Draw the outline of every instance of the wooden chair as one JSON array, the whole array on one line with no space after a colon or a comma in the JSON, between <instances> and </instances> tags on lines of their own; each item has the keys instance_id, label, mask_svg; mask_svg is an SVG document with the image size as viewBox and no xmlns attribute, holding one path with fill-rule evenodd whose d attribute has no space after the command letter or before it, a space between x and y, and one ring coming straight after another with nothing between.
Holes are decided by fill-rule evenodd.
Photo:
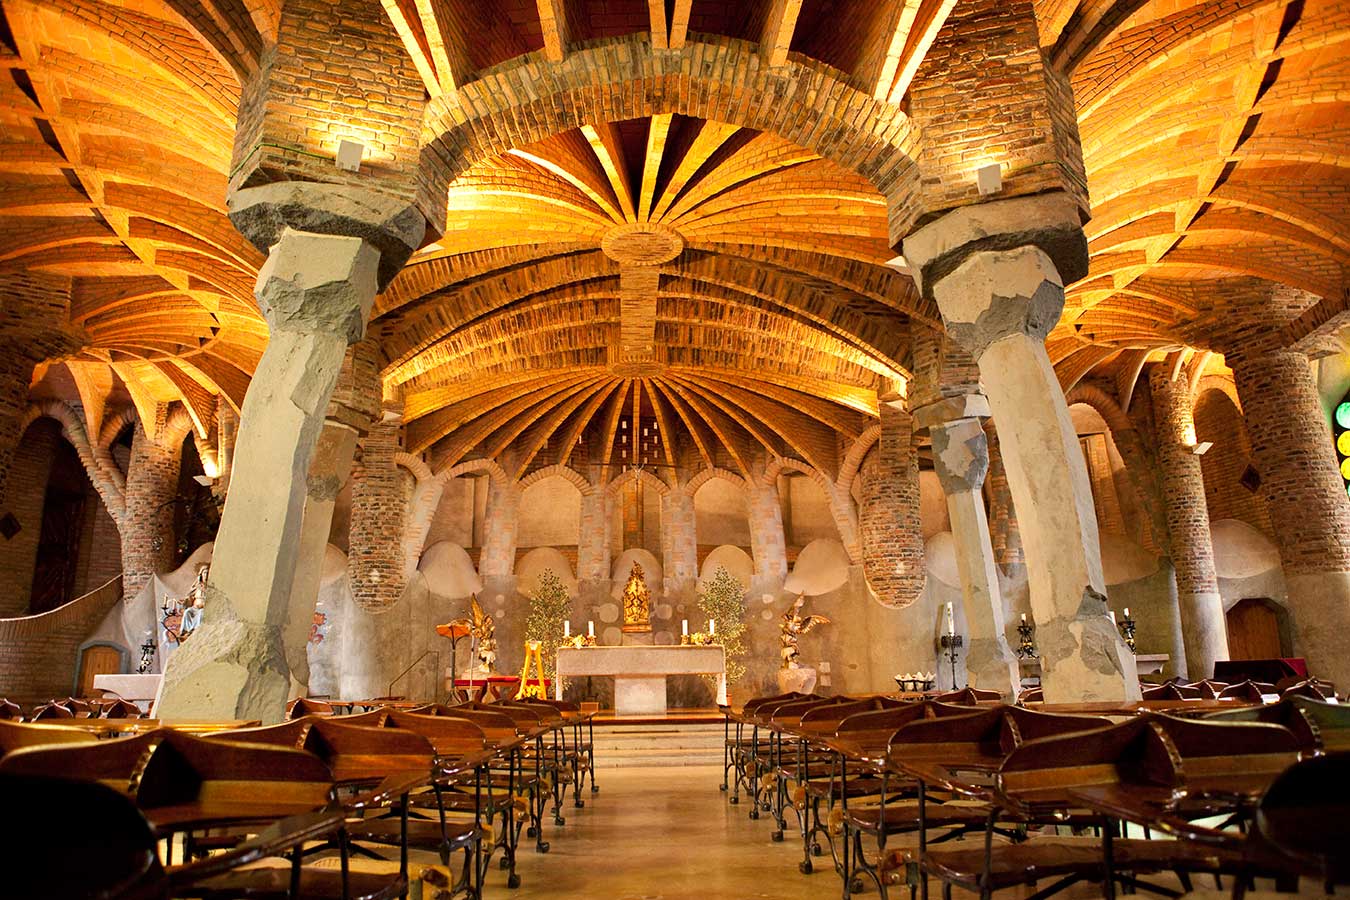
<instances>
[{"instance_id":1,"label":"wooden chair","mask_svg":"<svg viewBox=\"0 0 1350 900\"><path fill-rule=\"evenodd\" d=\"M27 724L6 720L0 720L0 760L12 752L23 748L64 744L93 743L98 739L95 734L78 729L47 725Z\"/></svg>"},{"instance_id":2,"label":"wooden chair","mask_svg":"<svg viewBox=\"0 0 1350 900\"><path fill-rule=\"evenodd\" d=\"M584 808L585 804L581 797L583 782L589 776L593 793L599 792L594 780L594 767L593 714L583 715L578 704L568 701L550 700L546 698L526 698L510 703L549 709L562 719L562 727L556 733L555 740L560 740L561 759L570 769L570 782L573 788L573 807ZM583 739L583 727L588 736Z\"/></svg>"},{"instance_id":3,"label":"wooden chair","mask_svg":"<svg viewBox=\"0 0 1350 900\"><path fill-rule=\"evenodd\" d=\"M309 715L330 716L335 712L332 704L324 701L307 698L296 698L289 702L286 708L286 718L290 719L299 718Z\"/></svg>"},{"instance_id":4,"label":"wooden chair","mask_svg":"<svg viewBox=\"0 0 1350 900\"><path fill-rule=\"evenodd\" d=\"M1218 695L1218 699L1233 699L1245 701L1249 703L1263 703L1263 686L1249 680L1229 685L1221 690Z\"/></svg>"},{"instance_id":5,"label":"wooden chair","mask_svg":"<svg viewBox=\"0 0 1350 900\"><path fill-rule=\"evenodd\" d=\"M6 698L0 698L0 720L9 721L18 721L22 719L22 710L20 706Z\"/></svg>"},{"instance_id":6,"label":"wooden chair","mask_svg":"<svg viewBox=\"0 0 1350 900\"><path fill-rule=\"evenodd\" d=\"M27 720L31 722L47 721L61 719L70 719L75 718L75 714L68 706L61 702L53 700L39 706L34 709Z\"/></svg>"},{"instance_id":7,"label":"wooden chair","mask_svg":"<svg viewBox=\"0 0 1350 900\"><path fill-rule=\"evenodd\" d=\"M1017 703L1023 705L1030 703L1039 703L1044 702L1044 692L1042 687L1034 687L1022 691L1018 696Z\"/></svg>"},{"instance_id":8,"label":"wooden chair","mask_svg":"<svg viewBox=\"0 0 1350 900\"><path fill-rule=\"evenodd\" d=\"M986 690L967 687L937 695L933 700L944 703L970 705L984 702L997 702L1003 699L1000 692L993 690Z\"/></svg>"},{"instance_id":9,"label":"wooden chair","mask_svg":"<svg viewBox=\"0 0 1350 900\"><path fill-rule=\"evenodd\" d=\"M132 702L116 698L103 704L99 713L99 717L105 719L137 719L144 718L144 713Z\"/></svg>"},{"instance_id":10,"label":"wooden chair","mask_svg":"<svg viewBox=\"0 0 1350 900\"><path fill-rule=\"evenodd\" d=\"M1186 699L1188 695L1197 699L1201 693L1197 690L1186 692L1177 684L1171 681L1155 686L1148 686L1142 685L1141 698L1145 701L1174 701Z\"/></svg>"},{"instance_id":11,"label":"wooden chair","mask_svg":"<svg viewBox=\"0 0 1350 900\"><path fill-rule=\"evenodd\" d=\"M1316 700L1336 699L1334 688L1330 683L1320 681L1316 679L1309 679L1295 683L1279 691L1281 697L1301 697Z\"/></svg>"},{"instance_id":12,"label":"wooden chair","mask_svg":"<svg viewBox=\"0 0 1350 900\"><path fill-rule=\"evenodd\" d=\"M1300 872L1320 879L1330 894L1337 885L1350 884L1350 857L1345 850L1350 843L1350 753L1337 752L1297 763L1278 776L1262 797L1254 818L1254 837L1277 851Z\"/></svg>"}]
</instances>

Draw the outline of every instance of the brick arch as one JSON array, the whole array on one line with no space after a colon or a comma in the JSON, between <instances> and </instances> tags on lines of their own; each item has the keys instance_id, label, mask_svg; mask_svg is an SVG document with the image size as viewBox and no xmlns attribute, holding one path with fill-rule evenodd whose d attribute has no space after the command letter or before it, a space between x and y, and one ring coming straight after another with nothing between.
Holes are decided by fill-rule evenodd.
<instances>
[{"instance_id":1,"label":"brick arch","mask_svg":"<svg viewBox=\"0 0 1350 900\"><path fill-rule=\"evenodd\" d=\"M1236 388L1235 381L1229 376L1211 374L1201 378L1192 397L1193 411L1199 405L1201 397L1208 391L1218 391L1226 395L1233 405L1240 417L1244 414L1242 404Z\"/></svg>"},{"instance_id":2,"label":"brick arch","mask_svg":"<svg viewBox=\"0 0 1350 900\"><path fill-rule=\"evenodd\" d=\"M560 478L570 484L585 498L595 493L595 485L587 481L585 476L570 466L565 466L560 463L535 470L520 480L520 490L524 490L533 484L537 484L547 478Z\"/></svg>"},{"instance_id":3,"label":"brick arch","mask_svg":"<svg viewBox=\"0 0 1350 900\"><path fill-rule=\"evenodd\" d=\"M671 493L671 487L653 474L643 469L631 469L610 480L605 486L606 494L615 495L624 484L631 480L639 480L656 491L663 497Z\"/></svg>"},{"instance_id":4,"label":"brick arch","mask_svg":"<svg viewBox=\"0 0 1350 900\"><path fill-rule=\"evenodd\" d=\"M744 491L748 490L748 485L745 478L727 470L715 467L702 470L691 479L683 486L683 490L688 496L693 497L701 487L714 478L720 478L731 483Z\"/></svg>"},{"instance_id":5,"label":"brick arch","mask_svg":"<svg viewBox=\"0 0 1350 900\"><path fill-rule=\"evenodd\" d=\"M1268 536L1274 533L1264 494L1251 492L1240 484L1240 479L1253 457L1250 436L1232 380L1219 376L1207 376L1200 381L1192 399L1192 412L1198 441L1213 441L1214 446L1200 458L1207 505L1211 521L1229 518L1242 521Z\"/></svg>"},{"instance_id":6,"label":"brick arch","mask_svg":"<svg viewBox=\"0 0 1350 900\"><path fill-rule=\"evenodd\" d=\"M430 468L422 459L413 454L405 452L394 453L393 461L396 466L401 466L409 471L419 483L435 477Z\"/></svg>"},{"instance_id":7,"label":"brick arch","mask_svg":"<svg viewBox=\"0 0 1350 900\"><path fill-rule=\"evenodd\" d=\"M110 448L124 430L135 425L137 418L135 408L131 406L126 406L110 414L106 414L98 437L97 446L101 448Z\"/></svg>"},{"instance_id":8,"label":"brick arch","mask_svg":"<svg viewBox=\"0 0 1350 900\"><path fill-rule=\"evenodd\" d=\"M759 43L727 38L692 40L678 51L655 51L646 35L635 34L594 41L570 51L561 63L539 66L537 57L522 56L496 67L490 76L464 84L453 98L436 98L428 103L423 128L431 135L423 151L423 170L431 176L431 196L444 196L451 181L478 162L586 124L674 113L773 133L863 176L887 197L891 219L913 220L919 193L917 158L918 129L897 105L879 101L849 85L838 71L818 62L797 58L771 68L759 53ZM529 102L512 102L511 97L531 97ZM498 85L512 84L509 97Z\"/></svg>"},{"instance_id":9,"label":"brick arch","mask_svg":"<svg viewBox=\"0 0 1350 900\"><path fill-rule=\"evenodd\" d=\"M472 474L485 473L495 481L509 483L513 481L503 468L493 459L476 459L461 462L434 474L436 478L447 481L454 478Z\"/></svg>"},{"instance_id":10,"label":"brick arch","mask_svg":"<svg viewBox=\"0 0 1350 900\"><path fill-rule=\"evenodd\" d=\"M863 461L867 454L876 444L880 438L881 428L880 423L875 423L867 428L853 443L849 449L841 465L837 483L840 489L851 496L853 484Z\"/></svg>"},{"instance_id":11,"label":"brick arch","mask_svg":"<svg viewBox=\"0 0 1350 900\"><path fill-rule=\"evenodd\" d=\"M1081 404L1091 407L1100 415L1114 435L1135 430L1134 426L1116 400L1100 388L1090 384L1078 384L1066 394L1066 405Z\"/></svg>"},{"instance_id":12,"label":"brick arch","mask_svg":"<svg viewBox=\"0 0 1350 900\"><path fill-rule=\"evenodd\" d=\"M102 499L109 514L120 529L125 515L125 477L110 454L107 442L91 443L82 417L71 407L59 400L47 400L29 406L19 430L20 435L38 418L50 417L61 425L61 433L76 451L92 483Z\"/></svg>"},{"instance_id":13,"label":"brick arch","mask_svg":"<svg viewBox=\"0 0 1350 900\"><path fill-rule=\"evenodd\" d=\"M862 560L861 538L858 529L857 516L847 489L832 481L821 471L800 460L784 457L776 457L766 466L763 478L765 484L771 484L783 470L790 470L802 473L818 485L827 500L833 520L845 550L854 564L860 564Z\"/></svg>"}]
</instances>

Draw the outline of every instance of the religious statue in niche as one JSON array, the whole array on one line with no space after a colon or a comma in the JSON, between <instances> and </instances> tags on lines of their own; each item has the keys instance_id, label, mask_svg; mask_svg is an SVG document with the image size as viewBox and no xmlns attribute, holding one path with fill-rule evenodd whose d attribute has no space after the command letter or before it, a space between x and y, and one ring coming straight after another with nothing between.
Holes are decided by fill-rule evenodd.
<instances>
[{"instance_id":1,"label":"religious statue in niche","mask_svg":"<svg viewBox=\"0 0 1350 900\"><path fill-rule=\"evenodd\" d=\"M805 600L804 596L799 596L782 617L780 637L780 650L781 666L778 677L780 688L784 693L795 691L808 694L815 686L817 675L815 668L801 666L798 661L800 653L798 644L800 637L817 625L829 624L830 620L822 615L800 615Z\"/></svg>"},{"instance_id":2,"label":"religious statue in niche","mask_svg":"<svg viewBox=\"0 0 1350 900\"><path fill-rule=\"evenodd\" d=\"M497 645L495 635L495 623L493 617L485 613L475 596L471 595L471 610L472 614L471 635L477 646L478 664L473 671L481 676L493 674L497 653Z\"/></svg>"},{"instance_id":3,"label":"religious statue in niche","mask_svg":"<svg viewBox=\"0 0 1350 900\"><path fill-rule=\"evenodd\" d=\"M645 582L644 570L635 560L622 595L623 609L623 620L622 631L626 633L643 633L651 631L650 618L650 593Z\"/></svg>"},{"instance_id":4,"label":"religious statue in niche","mask_svg":"<svg viewBox=\"0 0 1350 900\"><path fill-rule=\"evenodd\" d=\"M162 614L161 624L164 629L166 642L173 644L181 644L200 626L205 604L205 591L209 573L209 565L203 564L198 569L196 580L186 596L181 599L167 599L161 608Z\"/></svg>"}]
</instances>

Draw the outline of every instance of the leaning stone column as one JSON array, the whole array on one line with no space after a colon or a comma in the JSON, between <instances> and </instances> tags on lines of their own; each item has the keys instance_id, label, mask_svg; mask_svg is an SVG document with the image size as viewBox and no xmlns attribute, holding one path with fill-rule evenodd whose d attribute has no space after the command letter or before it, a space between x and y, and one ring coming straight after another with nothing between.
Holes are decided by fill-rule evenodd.
<instances>
[{"instance_id":1,"label":"leaning stone column","mask_svg":"<svg viewBox=\"0 0 1350 900\"><path fill-rule=\"evenodd\" d=\"M1170 538L1170 553L1175 570L1185 659L1176 661L1176 670L1193 679L1213 677L1215 661L1229 659L1225 616L1218 586L1201 461L1192 451L1196 443L1192 397L1187 377L1172 378L1164 366L1155 366L1148 375L1153 403L1164 509Z\"/></svg>"},{"instance_id":2,"label":"leaning stone column","mask_svg":"<svg viewBox=\"0 0 1350 900\"><path fill-rule=\"evenodd\" d=\"M1020 687L1019 665L1007 642L1005 613L981 488L988 470L988 450L980 418L989 416L986 397L976 394L944 400L918 409L914 414L917 423L930 429L935 469L945 493L956 549L966 619L969 633L965 651L970 686L997 691L1014 701Z\"/></svg>"},{"instance_id":3,"label":"leaning stone column","mask_svg":"<svg viewBox=\"0 0 1350 900\"><path fill-rule=\"evenodd\" d=\"M868 584L881 604L892 607L907 607L919 597L925 584L924 547L920 516L920 496L917 453L914 444L912 417L899 398L880 401L881 434L877 445L865 459L859 473L862 480L859 525L862 541L864 573Z\"/></svg>"},{"instance_id":4,"label":"leaning stone column","mask_svg":"<svg viewBox=\"0 0 1350 900\"><path fill-rule=\"evenodd\" d=\"M514 570L519 522L519 508L522 493L517 483L491 475L485 515L484 540L479 562L479 573L482 578L511 576Z\"/></svg>"},{"instance_id":5,"label":"leaning stone column","mask_svg":"<svg viewBox=\"0 0 1350 900\"><path fill-rule=\"evenodd\" d=\"M976 359L999 431L1001 447L1025 549L1047 702L1138 699L1139 686L1133 657L1108 618L1097 527L1088 476L1064 396L1045 349L1045 337L1058 320L1064 301L1061 267L1073 278L1086 272L1086 245L1075 202L1065 194L1051 194L959 207L908 236L904 242L905 256L920 271L920 288L937 302L950 336Z\"/></svg>"},{"instance_id":6,"label":"leaning stone column","mask_svg":"<svg viewBox=\"0 0 1350 900\"><path fill-rule=\"evenodd\" d=\"M270 327L269 342L255 372L242 408L230 490L215 545L203 627L174 655L165 674L156 713L164 719L281 719L289 686L281 632L288 616L307 490L308 472L348 344L361 339L374 298L420 243L426 226L421 214L404 203L356 188L285 182L238 190L230 199L232 221L250 240L270 253L257 278L256 297Z\"/></svg>"},{"instance_id":7,"label":"leaning stone column","mask_svg":"<svg viewBox=\"0 0 1350 900\"><path fill-rule=\"evenodd\" d=\"M765 482L759 472L754 472L747 485L749 514L749 529L756 577L781 581L787 577L786 540L783 525L780 501L776 481Z\"/></svg>"},{"instance_id":8,"label":"leaning stone column","mask_svg":"<svg viewBox=\"0 0 1350 900\"><path fill-rule=\"evenodd\" d=\"M1345 635L1350 634L1350 502L1338 469L1332 440L1320 408L1316 386L1307 355L1293 350L1279 350L1251 358L1229 355L1252 447L1253 464L1261 478L1260 493L1266 500L1285 575L1296 652L1307 658L1310 673L1340 685L1350 685L1350 654L1346 654Z\"/></svg>"}]
</instances>

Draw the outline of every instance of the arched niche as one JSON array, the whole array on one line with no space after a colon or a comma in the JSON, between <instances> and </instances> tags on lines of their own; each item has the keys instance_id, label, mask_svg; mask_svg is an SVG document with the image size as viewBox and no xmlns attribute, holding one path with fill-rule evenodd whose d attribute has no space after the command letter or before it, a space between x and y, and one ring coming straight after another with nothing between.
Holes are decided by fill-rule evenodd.
<instances>
[{"instance_id":1,"label":"arched niche","mask_svg":"<svg viewBox=\"0 0 1350 900\"><path fill-rule=\"evenodd\" d=\"M467 551L459 545L448 541L438 541L425 550L418 565L418 570L422 573L429 591L436 596L452 599L459 599L476 594L483 589L483 584Z\"/></svg>"},{"instance_id":2,"label":"arched niche","mask_svg":"<svg viewBox=\"0 0 1350 900\"><path fill-rule=\"evenodd\" d=\"M1245 521L1230 518L1211 522L1211 537L1216 575L1221 579L1237 580L1251 578L1276 569L1281 565L1277 547L1267 536Z\"/></svg>"},{"instance_id":3,"label":"arched niche","mask_svg":"<svg viewBox=\"0 0 1350 900\"><path fill-rule=\"evenodd\" d=\"M1200 458L1204 482L1207 508L1211 522L1231 519L1240 520L1267 534L1272 533L1269 516L1263 499L1243 484L1244 474L1250 465L1251 447L1244 419L1233 398L1223 384L1215 384L1216 379L1206 379L1195 401L1193 413L1197 442L1209 442L1213 446Z\"/></svg>"},{"instance_id":4,"label":"arched niche","mask_svg":"<svg viewBox=\"0 0 1350 900\"><path fill-rule=\"evenodd\" d=\"M645 581L650 591L654 593L660 591L663 581L663 568L658 558L649 551L641 548L630 548L617 557L611 569L611 595L616 598L621 596L634 562L638 563L642 568Z\"/></svg>"},{"instance_id":5,"label":"arched niche","mask_svg":"<svg viewBox=\"0 0 1350 900\"><path fill-rule=\"evenodd\" d=\"M560 476L555 475L543 478L527 486L522 492L519 510L518 548L564 547L575 547L579 542L581 493L572 482Z\"/></svg>"},{"instance_id":6,"label":"arched niche","mask_svg":"<svg viewBox=\"0 0 1350 900\"><path fill-rule=\"evenodd\" d=\"M694 501L697 541L702 546L730 544L739 547L748 547L750 542L748 499L743 488L724 478L715 477L707 480L694 494Z\"/></svg>"},{"instance_id":7,"label":"arched niche","mask_svg":"<svg viewBox=\"0 0 1350 900\"><path fill-rule=\"evenodd\" d=\"M539 547L531 550L519 559L516 565L516 588L522 595L529 597L535 592L545 571L551 570L561 581L571 597L577 596L577 581L572 564L563 553L553 547Z\"/></svg>"},{"instance_id":8,"label":"arched niche","mask_svg":"<svg viewBox=\"0 0 1350 900\"><path fill-rule=\"evenodd\" d=\"M783 519L786 542L791 547L805 547L815 541L822 540L840 541L840 534L831 511L829 499L817 480L801 472L784 471L778 478L778 488Z\"/></svg>"},{"instance_id":9,"label":"arched niche","mask_svg":"<svg viewBox=\"0 0 1350 900\"><path fill-rule=\"evenodd\" d=\"M752 557L739 546L723 545L713 549L705 558L700 569L698 588L701 592L715 575L719 568L724 568L738 581L748 589L754 574L754 565Z\"/></svg>"},{"instance_id":10,"label":"arched niche","mask_svg":"<svg viewBox=\"0 0 1350 900\"><path fill-rule=\"evenodd\" d=\"M813 541L802 548L783 587L785 592L810 596L819 596L838 589L847 583L851 562L844 546L838 540L821 538Z\"/></svg>"}]
</instances>

